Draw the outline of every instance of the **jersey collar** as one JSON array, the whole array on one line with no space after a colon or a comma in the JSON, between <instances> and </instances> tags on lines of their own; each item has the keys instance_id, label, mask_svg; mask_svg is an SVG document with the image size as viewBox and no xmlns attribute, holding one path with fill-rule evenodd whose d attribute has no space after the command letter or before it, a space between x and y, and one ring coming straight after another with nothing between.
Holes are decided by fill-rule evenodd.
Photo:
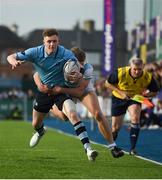
<instances>
[{"instance_id":1,"label":"jersey collar","mask_svg":"<svg viewBox=\"0 0 162 180\"><path fill-rule=\"evenodd\" d=\"M45 48L44 49L44 56L45 58L50 57L56 57L58 50L58 46L56 50L56 51L49 55L46 53Z\"/></svg>"}]
</instances>

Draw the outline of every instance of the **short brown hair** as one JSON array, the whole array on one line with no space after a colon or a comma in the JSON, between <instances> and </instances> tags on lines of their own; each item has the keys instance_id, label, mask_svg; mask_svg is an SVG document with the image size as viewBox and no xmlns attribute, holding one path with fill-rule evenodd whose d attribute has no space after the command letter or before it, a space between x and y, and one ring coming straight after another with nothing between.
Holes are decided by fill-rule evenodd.
<instances>
[{"instance_id":1,"label":"short brown hair","mask_svg":"<svg viewBox=\"0 0 162 180\"><path fill-rule=\"evenodd\" d=\"M57 30L55 29L45 29L42 34L43 37L57 35L55 36L59 36L59 34Z\"/></svg>"},{"instance_id":2,"label":"short brown hair","mask_svg":"<svg viewBox=\"0 0 162 180\"><path fill-rule=\"evenodd\" d=\"M74 54L76 58L77 58L79 62L84 62L86 58L86 56L85 52L81 49L77 47L72 47L71 50Z\"/></svg>"}]
</instances>

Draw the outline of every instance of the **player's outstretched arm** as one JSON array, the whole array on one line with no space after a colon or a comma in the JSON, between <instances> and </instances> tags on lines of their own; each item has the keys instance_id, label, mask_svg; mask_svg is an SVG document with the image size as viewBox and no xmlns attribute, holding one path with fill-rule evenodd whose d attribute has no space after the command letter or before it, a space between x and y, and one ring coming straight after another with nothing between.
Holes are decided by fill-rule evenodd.
<instances>
[{"instance_id":1,"label":"player's outstretched arm","mask_svg":"<svg viewBox=\"0 0 162 180\"><path fill-rule=\"evenodd\" d=\"M12 54L8 56L7 59L10 64L11 64L12 68L12 69L16 69L15 68L23 63L24 62L16 59L16 54Z\"/></svg>"}]
</instances>

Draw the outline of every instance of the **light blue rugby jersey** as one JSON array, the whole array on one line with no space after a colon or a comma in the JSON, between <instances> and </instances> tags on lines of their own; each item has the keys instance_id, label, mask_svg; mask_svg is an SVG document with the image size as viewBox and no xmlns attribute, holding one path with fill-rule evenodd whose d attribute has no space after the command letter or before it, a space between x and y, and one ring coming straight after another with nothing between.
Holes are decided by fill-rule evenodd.
<instances>
[{"instance_id":1,"label":"light blue rugby jersey","mask_svg":"<svg viewBox=\"0 0 162 180\"><path fill-rule=\"evenodd\" d=\"M43 84L47 84L49 88L50 88L56 85L63 86L65 86L65 82L64 78L63 67L66 61L70 59L76 60L76 58L73 53L69 50L64 48L64 47L59 45L55 53L52 54L48 56L45 52L44 47L44 45L40 45L42 46L39 46L31 48L28 49L23 52L18 52L16 58L17 60L28 61L32 62L40 76L40 78Z\"/></svg>"}]
</instances>

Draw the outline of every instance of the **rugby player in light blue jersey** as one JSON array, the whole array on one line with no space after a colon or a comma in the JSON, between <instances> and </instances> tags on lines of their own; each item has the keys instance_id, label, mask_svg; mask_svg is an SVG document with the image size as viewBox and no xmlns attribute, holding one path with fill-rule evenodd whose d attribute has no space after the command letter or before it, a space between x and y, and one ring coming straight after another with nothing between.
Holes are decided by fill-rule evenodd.
<instances>
[{"instance_id":1,"label":"rugby player in light blue jersey","mask_svg":"<svg viewBox=\"0 0 162 180\"><path fill-rule=\"evenodd\" d=\"M80 82L77 87L69 88L64 87L56 86L52 89L53 93L59 93L57 94L63 93L67 93L73 96L73 97L77 97L92 115L95 120L97 121L99 130L107 142L108 144L107 148L108 147L111 151L113 157L118 158L123 156L124 154L122 150L118 147L117 146L113 139L111 129L108 122L106 118L103 114L99 104L97 94L96 96L95 89L93 83L93 66L90 64L86 62L86 56L85 52L81 49L77 47L70 48L77 58L80 64L81 68L81 72L83 76L80 80ZM58 110L58 108L54 105L52 109L50 110L53 115L58 118L63 120L67 120L67 118L62 112ZM34 80L38 88L41 90L42 85L38 73L34 73ZM70 72L73 73L73 70Z\"/></svg>"},{"instance_id":2,"label":"rugby player in light blue jersey","mask_svg":"<svg viewBox=\"0 0 162 180\"><path fill-rule=\"evenodd\" d=\"M13 69L20 65L24 62L32 62L40 76L40 78L44 88L48 87L51 90L54 86L58 86L65 87L65 82L63 70L64 64L70 59L77 61L74 55L70 50L66 49L62 46L59 45L59 33L54 29L48 29L43 32L43 45L27 49L23 52L18 52L7 57L8 62L12 65L12 69ZM39 91L36 97L33 108L33 116L32 125L36 132L32 137L30 141L30 147L35 147L45 132L45 129L43 124L43 120L45 116L50 110L54 104L66 115L74 127L76 133L79 138L83 144L87 156L90 161L94 161L98 154L98 151L92 150L86 129L84 125L80 120L77 114L75 104L72 100L70 95L66 94L53 95L49 95L48 91L44 93L40 92Z\"/></svg>"}]
</instances>

